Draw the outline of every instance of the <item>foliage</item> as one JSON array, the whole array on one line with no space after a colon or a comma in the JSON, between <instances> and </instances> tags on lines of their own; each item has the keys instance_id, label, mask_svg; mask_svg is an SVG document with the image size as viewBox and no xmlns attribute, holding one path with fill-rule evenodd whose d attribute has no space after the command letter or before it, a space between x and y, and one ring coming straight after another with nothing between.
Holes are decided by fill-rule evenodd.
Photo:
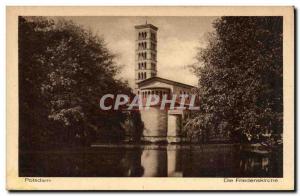
<instances>
[{"instance_id":1,"label":"foliage","mask_svg":"<svg viewBox=\"0 0 300 196\"><path fill-rule=\"evenodd\" d=\"M26 146L36 143L37 145L46 144L52 141L58 143L58 145L69 144L79 144L88 143L97 136L108 135L112 138L121 139L124 134L118 122L124 121L124 115L120 112L101 112L98 105L100 97L108 92L113 94L120 93L130 94L130 89L127 84L115 78L120 68L114 61L114 56L106 47L103 39L69 21L60 20L56 21L44 18L32 17L19 17L19 81L20 87L19 91L20 103L20 142Z\"/></svg>"},{"instance_id":2,"label":"foliage","mask_svg":"<svg viewBox=\"0 0 300 196\"><path fill-rule=\"evenodd\" d=\"M192 137L203 135L207 141L210 136L219 134L223 137L228 135L240 141L244 139L254 141L266 134L282 134L283 90L282 92L283 80L282 33L282 17L221 17L214 22L215 32L210 35L207 48L199 48L197 56L197 63L193 65L193 71L199 78L199 92L201 108L199 112L193 114L185 128L188 134Z\"/></svg>"}]
</instances>

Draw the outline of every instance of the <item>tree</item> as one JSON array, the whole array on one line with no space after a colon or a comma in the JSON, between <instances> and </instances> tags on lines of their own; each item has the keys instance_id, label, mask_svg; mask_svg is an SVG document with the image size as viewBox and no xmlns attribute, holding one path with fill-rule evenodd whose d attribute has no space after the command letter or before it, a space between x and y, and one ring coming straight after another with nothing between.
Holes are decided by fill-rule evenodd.
<instances>
[{"instance_id":1,"label":"tree","mask_svg":"<svg viewBox=\"0 0 300 196\"><path fill-rule=\"evenodd\" d=\"M271 133L278 134L282 132L283 95L282 89L283 83L282 74L283 76L282 42L282 17L222 17L216 20L214 24L215 32L211 34L206 48L199 49L197 56L197 63L193 65L194 72L199 78L199 91L201 110L192 117L187 124L186 128L191 135L196 132L208 135L216 134L229 135L240 139L244 137L252 141L261 137L262 135Z\"/></svg>"},{"instance_id":2,"label":"tree","mask_svg":"<svg viewBox=\"0 0 300 196\"><path fill-rule=\"evenodd\" d=\"M38 143L54 141L60 145L64 144L87 143L98 135L105 135L105 132L109 132L111 137L122 138L124 134L122 128L119 123L123 121L125 117L121 111L108 112L104 112L99 109L99 101L102 95L109 93L114 94L121 93L130 94L131 90L126 83L115 78L120 68L114 60L114 56L106 47L103 39L84 29L70 21L60 20L55 22L46 18L26 17L19 17L19 53L20 93L20 128L22 133L21 140L25 142L33 136L31 135L37 135L34 140Z\"/></svg>"}]
</instances>

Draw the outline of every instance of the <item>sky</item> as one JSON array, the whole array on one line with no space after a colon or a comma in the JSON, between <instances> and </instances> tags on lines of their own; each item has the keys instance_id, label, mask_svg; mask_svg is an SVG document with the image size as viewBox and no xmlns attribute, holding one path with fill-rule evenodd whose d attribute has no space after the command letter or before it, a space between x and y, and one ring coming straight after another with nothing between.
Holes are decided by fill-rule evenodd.
<instances>
[{"instance_id":1,"label":"sky","mask_svg":"<svg viewBox=\"0 0 300 196\"><path fill-rule=\"evenodd\" d=\"M139 17L98 16L92 17L88 16L81 16L77 17L64 17L65 19L70 20L82 26L103 37L110 51L117 55L116 62L124 67L118 76L118 77L128 81L130 86L133 88L134 84L135 36L135 30L133 26L148 23L158 27L157 40L157 76L191 85L197 85L197 77L191 73L187 66L195 62L195 57L197 52L197 48L201 47L205 47L208 33L213 31L212 23L218 17L189 17L185 16L179 17L165 16L161 17Z\"/></svg>"}]
</instances>

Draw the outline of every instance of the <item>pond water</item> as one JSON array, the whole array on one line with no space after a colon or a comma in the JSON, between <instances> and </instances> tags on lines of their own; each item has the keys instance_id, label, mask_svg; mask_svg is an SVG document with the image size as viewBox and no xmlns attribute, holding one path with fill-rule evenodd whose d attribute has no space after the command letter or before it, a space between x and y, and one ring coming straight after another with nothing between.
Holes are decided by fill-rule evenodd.
<instances>
[{"instance_id":1,"label":"pond water","mask_svg":"<svg viewBox=\"0 0 300 196\"><path fill-rule=\"evenodd\" d=\"M20 152L19 163L19 175L25 177L25 176L40 177L282 177L282 153L278 152L263 154L240 151L240 145L218 144L208 144L206 145L165 145L161 146L157 145L143 145L139 146L133 145L100 145L86 149L63 151Z\"/></svg>"}]
</instances>

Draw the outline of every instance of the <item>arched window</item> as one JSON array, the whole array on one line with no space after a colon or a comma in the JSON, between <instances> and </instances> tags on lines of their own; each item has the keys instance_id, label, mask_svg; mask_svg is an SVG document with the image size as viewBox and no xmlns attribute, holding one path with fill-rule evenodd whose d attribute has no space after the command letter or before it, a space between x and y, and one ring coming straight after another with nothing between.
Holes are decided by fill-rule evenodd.
<instances>
[{"instance_id":1,"label":"arched window","mask_svg":"<svg viewBox=\"0 0 300 196\"><path fill-rule=\"evenodd\" d=\"M157 39L156 38L154 33L151 33L151 39L153 40Z\"/></svg>"},{"instance_id":2,"label":"arched window","mask_svg":"<svg viewBox=\"0 0 300 196\"><path fill-rule=\"evenodd\" d=\"M146 79L146 72L144 72L144 79Z\"/></svg>"},{"instance_id":3,"label":"arched window","mask_svg":"<svg viewBox=\"0 0 300 196\"><path fill-rule=\"evenodd\" d=\"M155 60L155 56L152 52L151 54L151 59L154 60Z\"/></svg>"}]
</instances>

